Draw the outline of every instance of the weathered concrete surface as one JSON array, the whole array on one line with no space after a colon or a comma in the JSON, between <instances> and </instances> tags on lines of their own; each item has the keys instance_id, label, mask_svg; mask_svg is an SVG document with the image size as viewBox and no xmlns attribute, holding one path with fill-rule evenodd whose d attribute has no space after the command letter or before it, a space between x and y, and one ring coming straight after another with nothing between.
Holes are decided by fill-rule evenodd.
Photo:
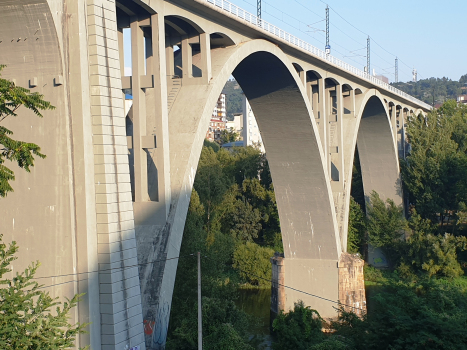
<instances>
[{"instance_id":1,"label":"weathered concrete surface","mask_svg":"<svg viewBox=\"0 0 467 350\"><path fill-rule=\"evenodd\" d=\"M272 265L271 302L271 316L270 321L272 327L272 323L275 318L281 311L285 310L286 299L285 286L285 279L284 258L283 254L276 253L270 260Z\"/></svg>"},{"instance_id":2,"label":"weathered concrete surface","mask_svg":"<svg viewBox=\"0 0 467 350\"><path fill-rule=\"evenodd\" d=\"M366 313L366 299L363 268L365 262L357 255L352 255L348 253L342 253L339 262L339 301L346 311L350 312L351 311L360 316Z\"/></svg>"},{"instance_id":3,"label":"weathered concrete surface","mask_svg":"<svg viewBox=\"0 0 467 350\"><path fill-rule=\"evenodd\" d=\"M39 161L30 175L16 168L15 192L0 201L5 241L17 240L21 250L20 259L13 265L17 271L35 259L43 262L38 276L57 276L42 280L53 296L70 297L79 291L87 294L72 316L72 321L91 322L89 334L80 336L77 346L91 345L92 349L164 348L166 338L177 260L164 260L178 256L192 187L204 137L214 105L227 79L234 74L245 92L258 119L274 182L285 250L285 285L328 299L339 301L339 258L346 249L349 193L354 150L357 143L362 164L365 193L376 190L385 198L399 199L396 141L402 142L404 120L410 113L419 111L420 106L290 44L249 23L239 21L219 8L188 0L173 1L151 0L22 0L0 2L0 63L8 65L3 74L20 85L41 93L57 107L41 120L28 113L4 122L19 138L40 144L48 157ZM287 308L300 298L326 316L335 314L329 302L296 292L285 292ZM122 79L124 43L121 28L132 28L133 77ZM135 97L130 119L125 120L122 86L129 83ZM182 75L175 95L171 78L177 72ZM174 55L173 45L182 47L182 53ZM398 113L389 121L389 107ZM400 119L398 131L395 117Z\"/></svg>"},{"instance_id":4,"label":"weathered concrete surface","mask_svg":"<svg viewBox=\"0 0 467 350\"><path fill-rule=\"evenodd\" d=\"M40 260L42 264L37 277L48 277L41 280L53 297L71 297L76 293L86 293L83 300L72 314L72 322L90 322L89 334L81 335L75 345L80 347L90 344L93 349L112 349L136 346L144 347L138 273L126 143L115 18L115 3L111 1L30 1L0 2L1 13L0 28L1 37L0 62L8 65L3 76L44 95L58 109L44 113L44 120L20 109L20 118L11 118L4 123L15 132L15 137L39 144L47 156L46 160L38 160L32 172L28 174L13 166L17 176L14 184L16 191L0 201L3 215L0 220L5 242L16 240L21 248L19 259L14 265L15 270L23 269L31 261Z\"/></svg>"}]
</instances>

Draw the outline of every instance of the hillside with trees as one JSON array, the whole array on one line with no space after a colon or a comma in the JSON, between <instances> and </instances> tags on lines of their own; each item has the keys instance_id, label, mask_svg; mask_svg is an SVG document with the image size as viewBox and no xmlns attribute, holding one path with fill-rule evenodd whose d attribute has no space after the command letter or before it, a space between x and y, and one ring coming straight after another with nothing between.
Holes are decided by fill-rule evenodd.
<instances>
[{"instance_id":1,"label":"hillside with trees","mask_svg":"<svg viewBox=\"0 0 467 350\"><path fill-rule=\"evenodd\" d=\"M467 74L460 77L459 81L452 80L445 77L441 78L436 78L422 79L415 82L405 82L392 83L391 85L431 105L439 104L443 103L449 99L453 99L456 100L457 96L463 93L467 93L466 89L462 92L461 88L467 86Z\"/></svg>"},{"instance_id":2,"label":"hillside with trees","mask_svg":"<svg viewBox=\"0 0 467 350\"><path fill-rule=\"evenodd\" d=\"M243 97L242 90L236 80L228 80L224 87L223 92L226 96L227 120L233 120L235 114L243 112L242 101L243 103Z\"/></svg>"}]
</instances>

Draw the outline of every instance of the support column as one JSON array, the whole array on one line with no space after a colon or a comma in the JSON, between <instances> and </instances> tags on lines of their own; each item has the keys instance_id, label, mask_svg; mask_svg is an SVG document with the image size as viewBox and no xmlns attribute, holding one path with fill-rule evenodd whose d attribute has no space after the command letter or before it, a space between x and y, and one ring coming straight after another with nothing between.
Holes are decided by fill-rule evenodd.
<instances>
[{"instance_id":1,"label":"support column","mask_svg":"<svg viewBox=\"0 0 467 350\"><path fill-rule=\"evenodd\" d=\"M187 36L183 36L181 45L182 47L182 70L183 78L192 78L193 74L192 73L192 50Z\"/></svg>"},{"instance_id":2,"label":"support column","mask_svg":"<svg viewBox=\"0 0 467 350\"><path fill-rule=\"evenodd\" d=\"M117 32L118 43L119 53L120 70L122 77L124 74L124 43L123 32L123 28L119 28L118 27Z\"/></svg>"},{"instance_id":3,"label":"support column","mask_svg":"<svg viewBox=\"0 0 467 350\"><path fill-rule=\"evenodd\" d=\"M343 190L344 179L343 158L343 115L344 113L343 108L342 85L336 85L334 91L330 91L330 95L335 98L335 105L333 105L333 99L330 100L331 108L331 115L332 119L329 123L330 133L330 139L329 143L330 151L329 149L330 160L329 162L331 178L331 185L333 192L342 192Z\"/></svg>"},{"instance_id":4,"label":"support column","mask_svg":"<svg viewBox=\"0 0 467 350\"><path fill-rule=\"evenodd\" d=\"M301 81L304 87L305 85L306 87L306 71L303 70L299 72L299 76Z\"/></svg>"},{"instance_id":5,"label":"support column","mask_svg":"<svg viewBox=\"0 0 467 350\"><path fill-rule=\"evenodd\" d=\"M272 266L272 273L271 296L271 305L270 313L271 315L270 320L271 326L273 321L280 312L285 310L286 299L285 294L285 262L284 255L276 252L274 256L270 259Z\"/></svg>"},{"instance_id":6,"label":"support column","mask_svg":"<svg viewBox=\"0 0 467 350\"><path fill-rule=\"evenodd\" d=\"M329 163L328 155L329 151L328 146L328 123L326 103L327 103L325 84L325 79L321 78L317 80L317 91L316 96L317 100L317 112L319 120L319 129L323 150L325 164ZM329 169L326 169L329 176Z\"/></svg>"},{"instance_id":7,"label":"support column","mask_svg":"<svg viewBox=\"0 0 467 350\"><path fill-rule=\"evenodd\" d=\"M167 79L171 79L174 74L174 68L175 70L174 63L174 52L173 47L170 42L166 44L165 50L166 66L166 71Z\"/></svg>"},{"instance_id":8,"label":"support column","mask_svg":"<svg viewBox=\"0 0 467 350\"><path fill-rule=\"evenodd\" d=\"M397 109L395 105L394 104L391 108L391 123L394 140L395 146L397 150L397 119L396 121L397 116L396 111Z\"/></svg>"},{"instance_id":9,"label":"support column","mask_svg":"<svg viewBox=\"0 0 467 350\"><path fill-rule=\"evenodd\" d=\"M170 183L169 135L167 101L167 80L165 76L166 56L164 19L162 14L158 13L151 16L151 41L152 55L148 62L148 75L153 75L154 83L154 88L147 92L152 98L147 100L149 108L147 112L148 116L147 124L151 124L152 133L156 135L157 147L151 151L154 153L153 159L157 170L157 201L159 204L157 207L157 215L160 219L159 223L161 226L167 217L169 211L171 198Z\"/></svg>"},{"instance_id":10,"label":"support column","mask_svg":"<svg viewBox=\"0 0 467 350\"><path fill-rule=\"evenodd\" d=\"M147 161L147 157L142 145L141 138L146 135L146 120L145 93L141 88L141 83L140 78L144 73L144 34L136 17L132 17L130 26L132 39L132 83L133 105L133 138L134 160L135 188L135 202L144 202L148 200Z\"/></svg>"},{"instance_id":11,"label":"support column","mask_svg":"<svg viewBox=\"0 0 467 350\"><path fill-rule=\"evenodd\" d=\"M345 172L344 165L343 139L343 127L344 107L343 100L342 85L337 85L336 88L337 115L337 162L336 166L338 167L339 171L339 189L343 191L344 183L344 176Z\"/></svg>"},{"instance_id":12,"label":"support column","mask_svg":"<svg viewBox=\"0 0 467 350\"><path fill-rule=\"evenodd\" d=\"M212 78L211 55L210 39L210 35L206 33L200 33L200 49L201 59L200 66L202 73L203 81L208 84Z\"/></svg>"}]
</instances>

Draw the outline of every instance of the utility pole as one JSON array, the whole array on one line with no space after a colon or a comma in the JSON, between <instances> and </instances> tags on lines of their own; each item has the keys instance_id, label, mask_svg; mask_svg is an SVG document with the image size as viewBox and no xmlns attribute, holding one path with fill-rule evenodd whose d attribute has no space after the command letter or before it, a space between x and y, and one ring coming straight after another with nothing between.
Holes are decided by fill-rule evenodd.
<instances>
[{"instance_id":1,"label":"utility pole","mask_svg":"<svg viewBox=\"0 0 467 350\"><path fill-rule=\"evenodd\" d=\"M368 35L367 42L367 72L370 76L371 75L370 64L370 38Z\"/></svg>"},{"instance_id":2,"label":"utility pole","mask_svg":"<svg viewBox=\"0 0 467 350\"><path fill-rule=\"evenodd\" d=\"M326 56L329 56L331 51L331 49L329 37L329 8L327 4L326 9L326 43L325 50Z\"/></svg>"},{"instance_id":3,"label":"utility pole","mask_svg":"<svg viewBox=\"0 0 467 350\"><path fill-rule=\"evenodd\" d=\"M398 59L396 56L395 63L395 83L398 83Z\"/></svg>"},{"instance_id":4,"label":"utility pole","mask_svg":"<svg viewBox=\"0 0 467 350\"><path fill-rule=\"evenodd\" d=\"M201 295L201 267L200 256L200 252L197 253L198 269L198 350L202 350L202 314Z\"/></svg>"}]
</instances>

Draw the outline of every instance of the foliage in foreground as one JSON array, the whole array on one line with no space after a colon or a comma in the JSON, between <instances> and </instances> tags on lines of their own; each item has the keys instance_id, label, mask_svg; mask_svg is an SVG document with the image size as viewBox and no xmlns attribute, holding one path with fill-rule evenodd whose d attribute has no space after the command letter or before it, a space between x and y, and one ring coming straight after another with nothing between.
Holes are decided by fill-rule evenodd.
<instances>
[{"instance_id":1,"label":"foliage in foreground","mask_svg":"<svg viewBox=\"0 0 467 350\"><path fill-rule=\"evenodd\" d=\"M23 349L27 350L40 349L66 349L74 346L76 336L84 331L86 324L77 324L73 325L69 323L69 313L78 303L81 295L77 295L63 303L63 307L59 307L61 303L51 297L48 292L44 292L39 284L33 280L36 272L40 265L38 262L31 264L24 272L18 273L11 280L3 276L10 272L11 262L17 259L14 255L18 252L18 248L14 242L7 247L2 241L0 235L0 349ZM50 311L55 307L55 312Z\"/></svg>"},{"instance_id":2,"label":"foliage in foreground","mask_svg":"<svg viewBox=\"0 0 467 350\"><path fill-rule=\"evenodd\" d=\"M274 349L279 350L307 350L320 343L325 339L324 335L321 330L324 322L317 311L304 306L304 302L300 301L294 305L294 310L290 312L286 313L281 312L276 318L273 323L273 329L277 337L277 340L274 345Z\"/></svg>"},{"instance_id":3,"label":"foliage in foreground","mask_svg":"<svg viewBox=\"0 0 467 350\"><path fill-rule=\"evenodd\" d=\"M405 277L414 274L425 274L429 277L442 276L453 278L464 274L458 259L458 253L467 249L467 238L463 236L455 236L451 234L438 234L435 226L427 219L422 219L414 209L408 223L402 215L402 208L395 206L394 202L388 199L385 204L379 197L377 193L373 192L368 208L367 226L369 241L374 247L381 248L392 267L396 267Z\"/></svg>"},{"instance_id":4,"label":"foliage in foreground","mask_svg":"<svg viewBox=\"0 0 467 350\"><path fill-rule=\"evenodd\" d=\"M320 319L316 311L306 308L301 304L296 304L294 310L286 314L282 314L273 322L277 338L276 349L301 349L305 350L346 349L350 350L389 349L399 350L408 349L435 349L458 350L467 349L467 333L465 329L467 322L467 280L463 278L458 280L438 279L423 279L408 281L401 280L397 274L387 272L385 277L380 272L371 274L377 288L370 301L372 311L361 318L341 308L339 318L328 326L334 331L327 333L322 332L324 321Z\"/></svg>"},{"instance_id":5,"label":"foliage in foreground","mask_svg":"<svg viewBox=\"0 0 467 350\"><path fill-rule=\"evenodd\" d=\"M371 311L361 319L342 310L338 322L332 323L332 328L336 330L335 335L341 336L349 345L351 349L467 349L467 333L465 329L467 322L467 284L465 279L452 280L446 279L431 279L423 278L412 280L403 280L395 273L386 273L386 276L381 275L373 280L377 284L375 293L369 300Z\"/></svg>"},{"instance_id":6,"label":"foliage in foreground","mask_svg":"<svg viewBox=\"0 0 467 350\"><path fill-rule=\"evenodd\" d=\"M5 165L6 160L14 162L20 167L30 173L30 168L34 166L34 155L45 159L45 155L41 153L40 147L33 143L16 140L12 138L13 132L4 126L0 125L0 156L0 197L5 197L8 193L14 191L10 183L15 179L14 171ZM44 100L42 95L38 93L30 93L30 90L17 86L11 81L0 78L0 123L9 117L16 117L18 109L22 106L30 110L39 117L42 117L41 111L55 109L49 102ZM5 66L0 65L0 74Z\"/></svg>"}]
</instances>

